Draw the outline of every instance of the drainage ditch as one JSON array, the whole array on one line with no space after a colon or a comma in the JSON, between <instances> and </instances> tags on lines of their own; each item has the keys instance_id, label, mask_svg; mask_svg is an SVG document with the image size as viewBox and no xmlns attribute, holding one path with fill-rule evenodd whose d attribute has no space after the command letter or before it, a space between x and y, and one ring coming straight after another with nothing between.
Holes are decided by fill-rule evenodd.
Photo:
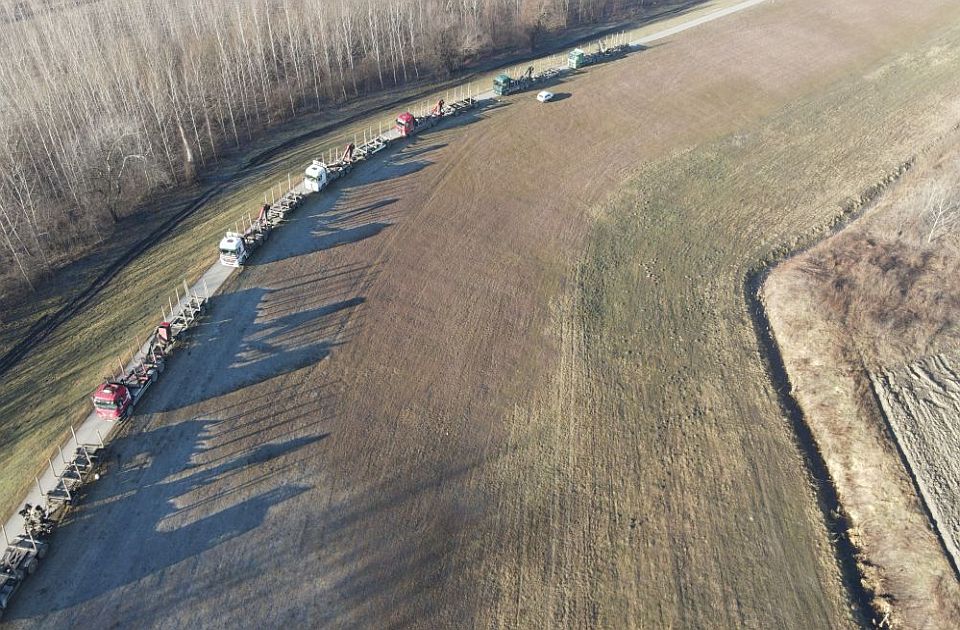
<instances>
[{"instance_id":1,"label":"drainage ditch","mask_svg":"<svg viewBox=\"0 0 960 630\"><path fill-rule=\"evenodd\" d=\"M760 290L772 270L781 263L808 250L816 244L834 235L869 210L884 192L899 181L915 162L914 157L900 165L882 180L842 206L842 210L831 224L810 238L808 242L792 249L786 246L778 248L746 274L742 289L758 341L760 353L770 379L774 386L782 410L790 422L817 495L817 500L829 532L841 578L855 618L864 627L873 627L873 594L863 585L862 576L857 564L858 550L847 534L850 524L841 504L838 493L821 452L799 404L793 396L789 376L760 296Z\"/></svg>"}]
</instances>

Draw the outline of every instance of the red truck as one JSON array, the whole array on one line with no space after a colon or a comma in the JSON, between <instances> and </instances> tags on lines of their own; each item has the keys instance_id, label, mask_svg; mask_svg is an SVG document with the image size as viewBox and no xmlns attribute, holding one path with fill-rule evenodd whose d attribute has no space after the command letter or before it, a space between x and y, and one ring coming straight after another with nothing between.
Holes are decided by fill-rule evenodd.
<instances>
[{"instance_id":1,"label":"red truck","mask_svg":"<svg viewBox=\"0 0 960 630\"><path fill-rule=\"evenodd\" d=\"M444 115L444 108L445 104L442 98L426 116L418 117L409 112L402 113L397 118L396 123L396 127L402 137L410 137L422 130L432 127L438 123Z\"/></svg>"},{"instance_id":2,"label":"red truck","mask_svg":"<svg viewBox=\"0 0 960 630\"><path fill-rule=\"evenodd\" d=\"M121 383L113 381L109 381L100 385L93 395L93 402L98 416L107 419L117 420L124 418L130 409L133 399L129 389Z\"/></svg>"}]
</instances>

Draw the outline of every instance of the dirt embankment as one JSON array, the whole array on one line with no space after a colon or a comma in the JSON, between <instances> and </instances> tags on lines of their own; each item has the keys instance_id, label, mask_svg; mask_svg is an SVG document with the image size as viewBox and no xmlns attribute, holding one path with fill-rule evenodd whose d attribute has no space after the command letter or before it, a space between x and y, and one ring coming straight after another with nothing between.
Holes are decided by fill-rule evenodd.
<instances>
[{"instance_id":1,"label":"dirt embankment","mask_svg":"<svg viewBox=\"0 0 960 630\"><path fill-rule=\"evenodd\" d=\"M946 548L954 548L957 524L955 507L959 502L956 463L956 376L943 352L951 355L960 350L960 248L960 208L955 191L960 171L960 137L955 131L921 155L916 166L863 217L834 236L776 267L763 287L763 300L792 384L792 395L799 403L828 466L850 524L850 538L859 550L858 561L867 587L874 595L876 621L907 628L960 627L960 583Z\"/></svg>"}]
</instances>

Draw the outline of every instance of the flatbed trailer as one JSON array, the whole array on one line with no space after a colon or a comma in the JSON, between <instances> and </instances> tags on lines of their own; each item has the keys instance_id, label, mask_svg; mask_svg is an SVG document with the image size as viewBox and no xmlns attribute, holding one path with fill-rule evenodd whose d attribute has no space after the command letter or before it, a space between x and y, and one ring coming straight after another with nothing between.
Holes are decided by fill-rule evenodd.
<instances>
[{"instance_id":1,"label":"flatbed trailer","mask_svg":"<svg viewBox=\"0 0 960 630\"><path fill-rule=\"evenodd\" d=\"M626 54L631 50L631 46L627 42L610 47L605 47L601 46L596 52L589 53L577 47L568 54L568 70L577 70L584 67L620 58Z\"/></svg>"},{"instance_id":2,"label":"flatbed trailer","mask_svg":"<svg viewBox=\"0 0 960 630\"><path fill-rule=\"evenodd\" d=\"M46 555L47 544L27 536L18 536L16 540L8 545L0 558L0 617L9 606L13 596L22 585L26 578L36 571L40 559Z\"/></svg>"},{"instance_id":3,"label":"flatbed trailer","mask_svg":"<svg viewBox=\"0 0 960 630\"><path fill-rule=\"evenodd\" d=\"M62 506L73 505L81 488L99 477L101 459L100 454L100 447L89 445L80 445L76 449L71 460L66 461L61 452L61 462L63 469L60 473L56 472L52 460L48 462L57 482L53 488L42 494L46 502L48 513L54 513Z\"/></svg>"},{"instance_id":4,"label":"flatbed trailer","mask_svg":"<svg viewBox=\"0 0 960 630\"><path fill-rule=\"evenodd\" d=\"M493 83L493 91L496 96L505 96L530 90L549 80L556 78L564 72L562 68L550 68L534 75L534 66L529 66L526 71L517 78L513 78L507 74L501 74L494 78Z\"/></svg>"},{"instance_id":5,"label":"flatbed trailer","mask_svg":"<svg viewBox=\"0 0 960 630\"><path fill-rule=\"evenodd\" d=\"M478 102L472 97L466 97L447 104L442 98L428 114L417 116L409 112L405 112L399 115L396 120L396 129L401 137L410 137L438 125L445 117L456 116L475 107Z\"/></svg>"},{"instance_id":6,"label":"flatbed trailer","mask_svg":"<svg viewBox=\"0 0 960 630\"><path fill-rule=\"evenodd\" d=\"M127 417L153 383L157 380L164 370L166 361L181 342L185 333L194 326L205 310L207 297L190 293L184 283L185 295L178 303L179 310L174 311L174 304L170 304L172 314L168 320L161 322L145 346L140 349L127 368L123 368L120 376L106 381L99 386L92 398L97 414L104 419L119 420Z\"/></svg>"}]
</instances>

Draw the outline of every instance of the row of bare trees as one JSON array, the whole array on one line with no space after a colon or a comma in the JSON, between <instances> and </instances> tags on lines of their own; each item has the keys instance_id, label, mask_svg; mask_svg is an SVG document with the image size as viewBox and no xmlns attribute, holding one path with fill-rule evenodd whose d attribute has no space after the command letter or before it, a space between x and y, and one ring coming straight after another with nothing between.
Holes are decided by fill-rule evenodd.
<instances>
[{"instance_id":1,"label":"row of bare trees","mask_svg":"<svg viewBox=\"0 0 960 630\"><path fill-rule=\"evenodd\" d=\"M113 226L143 198L163 186L190 180L198 169L211 165L224 150L244 144L257 132L309 110L315 111L374 90L418 79L446 75L488 53L530 46L543 33L603 19L644 4L643 0L15 0L0 1L0 263L26 283L112 232Z\"/></svg>"}]
</instances>

